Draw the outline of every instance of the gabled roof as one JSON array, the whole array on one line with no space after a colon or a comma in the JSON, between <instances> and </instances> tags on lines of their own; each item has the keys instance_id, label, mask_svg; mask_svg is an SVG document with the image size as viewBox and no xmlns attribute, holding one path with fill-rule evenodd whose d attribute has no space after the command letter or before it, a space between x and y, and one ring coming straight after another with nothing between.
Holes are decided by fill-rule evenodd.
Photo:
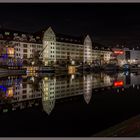
<instances>
[{"instance_id":1,"label":"gabled roof","mask_svg":"<svg viewBox=\"0 0 140 140\"><path fill-rule=\"evenodd\" d=\"M54 30L55 35L56 37L56 41L61 42L69 43L78 44L83 44L84 40L84 36L82 37L83 36L79 37L73 36L60 33L59 33ZM44 28L41 30L34 33L36 35L40 36L41 39L43 39L43 36L45 32L47 29L52 28L49 26L48 28Z\"/></svg>"},{"instance_id":2,"label":"gabled roof","mask_svg":"<svg viewBox=\"0 0 140 140\"><path fill-rule=\"evenodd\" d=\"M95 42L92 44L93 50L98 50L107 51L111 51L111 48L108 47L100 43Z\"/></svg>"}]
</instances>

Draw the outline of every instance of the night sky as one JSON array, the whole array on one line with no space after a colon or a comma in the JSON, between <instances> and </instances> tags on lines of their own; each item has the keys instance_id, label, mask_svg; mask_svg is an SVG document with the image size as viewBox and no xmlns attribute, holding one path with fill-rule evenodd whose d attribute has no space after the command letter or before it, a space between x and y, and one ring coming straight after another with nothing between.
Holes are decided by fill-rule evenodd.
<instances>
[{"instance_id":1,"label":"night sky","mask_svg":"<svg viewBox=\"0 0 140 140\"><path fill-rule=\"evenodd\" d=\"M4 4L0 3L0 23L2 27L7 28L19 30L29 32L34 32L46 27L51 26L57 32L71 35L78 36L84 33L87 33L91 35L95 38L110 38L114 37L118 38L123 37L123 38L127 37L135 39L139 38L140 34L140 4L116 4L98 3L100 4L94 3L90 4L86 3L82 4L65 4L59 3L51 4L47 3L39 4L13 4Z\"/></svg>"}]
</instances>

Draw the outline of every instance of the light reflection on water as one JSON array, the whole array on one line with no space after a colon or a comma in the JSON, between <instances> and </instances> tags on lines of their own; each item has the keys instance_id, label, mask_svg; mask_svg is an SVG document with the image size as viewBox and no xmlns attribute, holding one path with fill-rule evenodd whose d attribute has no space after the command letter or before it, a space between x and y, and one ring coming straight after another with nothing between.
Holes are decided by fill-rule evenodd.
<instances>
[{"instance_id":1,"label":"light reflection on water","mask_svg":"<svg viewBox=\"0 0 140 140\"><path fill-rule=\"evenodd\" d=\"M44 111L49 115L55 107L56 101L58 101L61 99L65 99L69 97L83 96L83 100L84 100L86 104L90 104L91 98L94 98L94 92L98 92L100 95L99 89L104 90L114 90L118 93L125 91L125 88L134 87L132 88L137 88L137 90L139 90L140 80L140 74L138 73L120 72L122 73L97 73L87 74L65 75L67 74L61 75L55 75L45 76L40 74L40 75L18 76L10 76L3 78L0 79L0 98L1 110L0 108L1 113L12 111L19 109L22 109L35 106L39 106L41 104Z\"/></svg>"}]
</instances>

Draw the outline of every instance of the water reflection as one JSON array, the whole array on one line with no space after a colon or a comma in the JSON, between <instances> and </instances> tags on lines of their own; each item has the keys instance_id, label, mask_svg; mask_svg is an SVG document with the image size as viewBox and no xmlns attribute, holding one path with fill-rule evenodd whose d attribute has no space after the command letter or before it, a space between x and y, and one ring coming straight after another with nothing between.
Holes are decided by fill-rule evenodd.
<instances>
[{"instance_id":1,"label":"water reflection","mask_svg":"<svg viewBox=\"0 0 140 140\"><path fill-rule=\"evenodd\" d=\"M42 103L44 111L48 114L50 114L53 109L55 105L55 97L56 87L55 89L56 83L56 78L54 77L52 78L46 77L44 78L43 78L41 82L43 83L41 83L42 95Z\"/></svg>"},{"instance_id":2,"label":"water reflection","mask_svg":"<svg viewBox=\"0 0 140 140\"><path fill-rule=\"evenodd\" d=\"M97 90L98 89L107 90L111 90L115 89L118 93L122 92L127 88L131 87L136 88L139 90L140 80L140 73L136 72L136 73L123 72L121 73L97 73L87 74L81 75L83 74L69 75L54 75L50 76L40 75L15 76L11 76L3 78L0 79L0 95L1 113L11 111L23 109L30 107L36 106L40 106L41 105L44 111L48 114L50 114L53 110L55 108L56 100L58 101L60 99L72 98L76 96L83 96L83 100L84 100L86 104L89 104L94 95Z\"/></svg>"}]
</instances>

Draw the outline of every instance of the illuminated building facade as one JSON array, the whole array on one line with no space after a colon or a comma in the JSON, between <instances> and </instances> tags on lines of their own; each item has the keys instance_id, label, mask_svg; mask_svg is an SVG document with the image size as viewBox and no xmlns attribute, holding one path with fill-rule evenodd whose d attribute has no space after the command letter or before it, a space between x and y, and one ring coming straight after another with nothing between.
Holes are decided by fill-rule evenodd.
<instances>
[{"instance_id":1,"label":"illuminated building facade","mask_svg":"<svg viewBox=\"0 0 140 140\"><path fill-rule=\"evenodd\" d=\"M20 67L21 62L28 63L30 58L33 58L34 52L37 51L41 51L42 49L42 42L39 36L35 36L35 35L22 32L16 31L5 29L0 29L0 48L4 48L3 49L0 54L1 62L7 61L4 63L11 63L11 65L19 65Z\"/></svg>"},{"instance_id":2,"label":"illuminated building facade","mask_svg":"<svg viewBox=\"0 0 140 140\"><path fill-rule=\"evenodd\" d=\"M50 26L49 28L38 32L32 33L28 33L16 31L5 29L0 29L0 65L5 64L9 66L15 66L13 65L21 66L22 62L25 65L33 60L36 51L37 52L41 52L40 56L37 58L40 59L44 64L45 65L51 65L58 64L63 65L74 64L78 65L84 63L88 64L101 65L109 63L113 57L116 58L116 63L120 65L127 64L140 64L140 50L136 48L134 49L125 48L121 49L117 48L112 50L112 49L104 46L93 41L91 36L75 37L67 35L65 35L55 32Z\"/></svg>"},{"instance_id":3,"label":"illuminated building facade","mask_svg":"<svg viewBox=\"0 0 140 140\"><path fill-rule=\"evenodd\" d=\"M88 34L85 38L83 37L74 37L66 35L59 34L54 32L50 26L48 29L43 31L37 34L43 35L43 50L44 48L43 55L43 61L45 65L54 64L78 64L76 65L83 63L92 64L92 63L97 61L101 64L102 64L101 61L108 63L109 63L112 52L111 49L102 47L96 46L94 42L93 44L92 41L89 35Z\"/></svg>"},{"instance_id":4,"label":"illuminated building facade","mask_svg":"<svg viewBox=\"0 0 140 140\"><path fill-rule=\"evenodd\" d=\"M34 58L35 52L41 52L39 57L37 58L43 61L44 65L51 65L56 64L67 65L71 63L72 64L80 64L84 62L89 64L94 63L98 63L102 64L102 61L108 63L109 63L110 58L112 51L109 49L105 49L104 47L100 47L94 43L92 43L92 40L88 34L85 38L83 37L74 37L57 33L54 32L50 26L48 29L43 31L30 34L28 33L10 30L4 29L0 29L0 49L4 48L3 49L1 55L0 53L1 58L0 62L8 63L12 65L17 65L22 62L25 65L29 64L32 59ZM4 62L4 61L8 61L9 62Z\"/></svg>"},{"instance_id":5,"label":"illuminated building facade","mask_svg":"<svg viewBox=\"0 0 140 140\"><path fill-rule=\"evenodd\" d=\"M84 41L84 63L90 63L88 64L92 63L92 42L89 36L90 35L87 35Z\"/></svg>"},{"instance_id":6,"label":"illuminated building facade","mask_svg":"<svg viewBox=\"0 0 140 140\"><path fill-rule=\"evenodd\" d=\"M117 60L117 63L121 66L125 64L133 64L131 65L136 64L140 64L140 50L136 48L137 49L132 48L134 49L125 48L121 49L123 48L118 49L120 48L115 49L117 48L113 49L113 52Z\"/></svg>"}]
</instances>

